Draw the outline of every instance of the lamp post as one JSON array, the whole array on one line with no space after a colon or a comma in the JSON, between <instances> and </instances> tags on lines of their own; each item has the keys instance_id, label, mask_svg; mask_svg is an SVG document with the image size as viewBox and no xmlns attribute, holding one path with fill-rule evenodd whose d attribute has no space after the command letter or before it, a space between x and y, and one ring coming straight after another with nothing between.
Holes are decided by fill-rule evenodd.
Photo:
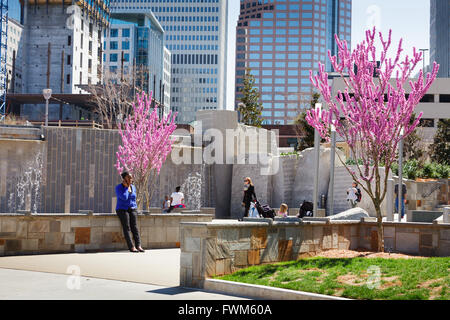
<instances>
[{"instance_id":1,"label":"lamp post","mask_svg":"<svg viewBox=\"0 0 450 320\"><path fill-rule=\"evenodd\" d=\"M48 89L43 89L43 94L44 98L46 101L45 118L45 125L47 128L48 124L48 112L49 100L51 97L52 93L52 89L46 88Z\"/></svg>"},{"instance_id":2,"label":"lamp post","mask_svg":"<svg viewBox=\"0 0 450 320\"><path fill-rule=\"evenodd\" d=\"M402 172L403 151L403 142L404 128L401 128L400 135L399 147L399 151L398 176L399 180L398 185L398 195L397 193L398 199L398 221L401 222L401 218L402 198L402 179L403 181Z\"/></svg>"},{"instance_id":3,"label":"lamp post","mask_svg":"<svg viewBox=\"0 0 450 320\"><path fill-rule=\"evenodd\" d=\"M423 58L422 56L423 62L423 72L425 75L425 52L430 50L428 49L419 49L419 51L423 52Z\"/></svg>"},{"instance_id":4,"label":"lamp post","mask_svg":"<svg viewBox=\"0 0 450 320\"><path fill-rule=\"evenodd\" d=\"M334 125L331 125L331 143L330 164L330 193L328 199L330 200L328 200L330 204L330 211L329 215L333 215L334 213L334 180L335 162L336 140L336 129Z\"/></svg>"},{"instance_id":5,"label":"lamp post","mask_svg":"<svg viewBox=\"0 0 450 320\"><path fill-rule=\"evenodd\" d=\"M315 174L314 181L313 202L313 216L317 216L318 212L317 213L318 205L318 199L319 177L319 172L320 150L320 137L319 133L317 129L315 129L314 132L314 141L315 163ZM319 103L315 104L316 110L318 109L320 113L322 105Z\"/></svg>"}]
</instances>

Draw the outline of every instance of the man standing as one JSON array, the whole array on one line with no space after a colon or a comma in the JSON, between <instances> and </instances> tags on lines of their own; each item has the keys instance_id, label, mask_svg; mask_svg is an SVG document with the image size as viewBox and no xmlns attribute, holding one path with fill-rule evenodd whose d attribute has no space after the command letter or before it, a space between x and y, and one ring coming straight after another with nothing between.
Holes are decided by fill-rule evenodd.
<instances>
[{"instance_id":1,"label":"man standing","mask_svg":"<svg viewBox=\"0 0 450 320\"><path fill-rule=\"evenodd\" d=\"M402 187L401 206L401 217L403 220L404 215L406 199L406 195L407 191L406 184L402 182ZM398 207L399 207L398 202L398 184L395 184L394 192L395 194L395 208L397 213L399 212Z\"/></svg>"}]
</instances>

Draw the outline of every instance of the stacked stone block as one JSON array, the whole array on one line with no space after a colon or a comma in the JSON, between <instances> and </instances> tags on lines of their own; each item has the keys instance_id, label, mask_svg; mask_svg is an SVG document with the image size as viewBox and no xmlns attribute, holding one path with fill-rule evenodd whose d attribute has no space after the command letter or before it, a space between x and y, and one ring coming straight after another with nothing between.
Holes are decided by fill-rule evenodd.
<instances>
[{"instance_id":1,"label":"stacked stone block","mask_svg":"<svg viewBox=\"0 0 450 320\"><path fill-rule=\"evenodd\" d=\"M0 255L35 254L65 252L109 251L127 249L120 221L115 214L88 215L82 214L65 214L61 215L55 214L26 216L20 215L9 215L1 214L0 219ZM180 247L179 227L180 222L195 221L207 222L212 220L214 215L206 214L151 214L151 215L138 215L138 225L140 233L143 248L173 248Z\"/></svg>"}]
</instances>

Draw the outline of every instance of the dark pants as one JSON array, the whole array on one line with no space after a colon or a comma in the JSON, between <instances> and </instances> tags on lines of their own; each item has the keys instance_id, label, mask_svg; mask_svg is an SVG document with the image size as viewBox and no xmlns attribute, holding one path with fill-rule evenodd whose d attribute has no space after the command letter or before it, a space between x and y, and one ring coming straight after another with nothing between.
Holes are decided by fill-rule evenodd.
<instances>
[{"instance_id":1,"label":"dark pants","mask_svg":"<svg viewBox=\"0 0 450 320\"><path fill-rule=\"evenodd\" d=\"M245 202L245 211L243 215L243 217L248 217L250 206L250 202Z\"/></svg>"},{"instance_id":2,"label":"dark pants","mask_svg":"<svg viewBox=\"0 0 450 320\"><path fill-rule=\"evenodd\" d=\"M140 246L140 238L138 229L137 224L137 209L131 209L125 210L115 210L121 222L125 239L128 247L130 250L133 246L133 244L129 233L131 230L136 248Z\"/></svg>"},{"instance_id":3,"label":"dark pants","mask_svg":"<svg viewBox=\"0 0 450 320\"><path fill-rule=\"evenodd\" d=\"M175 207L176 206L171 206L167 209L167 213L170 213Z\"/></svg>"}]
</instances>

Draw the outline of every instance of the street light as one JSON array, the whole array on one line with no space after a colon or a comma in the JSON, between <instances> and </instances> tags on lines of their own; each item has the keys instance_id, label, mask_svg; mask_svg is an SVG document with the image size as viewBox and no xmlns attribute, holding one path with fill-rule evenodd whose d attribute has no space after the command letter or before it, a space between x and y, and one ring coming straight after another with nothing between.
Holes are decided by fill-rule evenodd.
<instances>
[{"instance_id":1,"label":"street light","mask_svg":"<svg viewBox=\"0 0 450 320\"><path fill-rule=\"evenodd\" d=\"M319 176L319 172L320 150L320 139L319 132L316 128L314 131L314 141L315 163L315 167L316 165L315 172L314 184L313 201L313 215L317 217L318 212L318 194ZM322 103L316 103L315 108L316 106L316 111L319 111L319 115L321 112Z\"/></svg>"},{"instance_id":2,"label":"street light","mask_svg":"<svg viewBox=\"0 0 450 320\"><path fill-rule=\"evenodd\" d=\"M399 180L398 185L398 195L397 193L398 199L398 221L401 222L401 218L402 198L402 179L403 181L402 172L403 151L403 142L404 128L402 127L400 131L399 152L399 156L398 171L399 175L398 176Z\"/></svg>"},{"instance_id":3,"label":"street light","mask_svg":"<svg viewBox=\"0 0 450 320\"><path fill-rule=\"evenodd\" d=\"M329 216L334 214L334 181L335 161L336 139L336 129L334 125L331 125L331 143L330 164L330 191L329 198L330 208L330 212Z\"/></svg>"},{"instance_id":4,"label":"street light","mask_svg":"<svg viewBox=\"0 0 450 320\"><path fill-rule=\"evenodd\" d=\"M423 60L423 72L425 75L425 52L430 50L428 49L420 49L418 50L423 52L423 58L422 56Z\"/></svg>"},{"instance_id":5,"label":"street light","mask_svg":"<svg viewBox=\"0 0 450 320\"><path fill-rule=\"evenodd\" d=\"M52 89L46 88L48 89L43 89L43 94L44 98L46 101L45 119L45 125L47 128L48 124L48 112L49 100L51 97L52 93Z\"/></svg>"}]
</instances>

